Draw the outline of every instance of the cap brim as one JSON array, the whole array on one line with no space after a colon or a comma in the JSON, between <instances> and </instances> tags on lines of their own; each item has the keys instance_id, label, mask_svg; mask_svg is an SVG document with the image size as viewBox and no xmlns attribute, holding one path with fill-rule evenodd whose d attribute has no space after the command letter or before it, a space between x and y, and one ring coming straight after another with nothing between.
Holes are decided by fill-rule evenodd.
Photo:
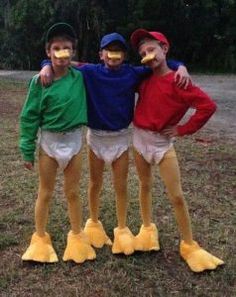
<instances>
[{"instance_id":1,"label":"cap brim","mask_svg":"<svg viewBox=\"0 0 236 297\"><path fill-rule=\"evenodd\" d=\"M138 46L141 40L145 38L152 38L153 40L153 37L147 30L143 29L137 29L137 30L133 32L130 38L131 44L134 49L138 49Z\"/></svg>"},{"instance_id":2,"label":"cap brim","mask_svg":"<svg viewBox=\"0 0 236 297\"><path fill-rule=\"evenodd\" d=\"M110 44L114 43L118 43L121 47L122 48L126 50L127 50L127 45L123 42L120 40L111 40L113 41L109 41L105 43L101 46L101 49L103 49L110 45Z\"/></svg>"}]
</instances>

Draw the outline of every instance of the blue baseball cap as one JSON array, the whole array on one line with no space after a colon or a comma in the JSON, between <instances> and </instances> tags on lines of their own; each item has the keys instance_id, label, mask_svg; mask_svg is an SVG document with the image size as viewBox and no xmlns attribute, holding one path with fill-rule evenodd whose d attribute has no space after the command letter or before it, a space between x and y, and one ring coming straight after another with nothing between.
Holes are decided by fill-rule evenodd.
<instances>
[{"instance_id":1,"label":"blue baseball cap","mask_svg":"<svg viewBox=\"0 0 236 297\"><path fill-rule=\"evenodd\" d=\"M106 35L102 37L100 44L100 48L103 49L111 43L114 42L120 42L123 47L125 48L123 49L127 49L127 44L123 36L115 32L116 33L111 33Z\"/></svg>"}]
</instances>

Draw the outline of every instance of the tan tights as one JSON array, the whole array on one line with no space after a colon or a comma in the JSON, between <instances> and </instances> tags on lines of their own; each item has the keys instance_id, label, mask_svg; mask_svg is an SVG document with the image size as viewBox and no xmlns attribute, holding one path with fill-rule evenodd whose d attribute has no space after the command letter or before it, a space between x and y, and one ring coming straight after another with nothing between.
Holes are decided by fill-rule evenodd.
<instances>
[{"instance_id":1,"label":"tan tights","mask_svg":"<svg viewBox=\"0 0 236 297\"><path fill-rule=\"evenodd\" d=\"M44 236L46 231L46 227L48 219L49 205L50 201L52 197L55 184L56 175L58 166L57 162L52 158L47 155L44 151L40 150L39 159L39 186L38 195L35 207L35 219L36 231L39 236ZM68 205L68 212L72 231L75 235L81 231L82 218L82 214L79 196L79 184L81 168L81 153L79 153L73 157L64 171L64 192L67 199Z\"/></svg>"},{"instance_id":2,"label":"tan tights","mask_svg":"<svg viewBox=\"0 0 236 297\"><path fill-rule=\"evenodd\" d=\"M192 243L192 235L191 224L187 205L183 195L180 178L180 172L177 157L174 148L168 150L159 164L160 175L166 187L168 196L171 203L174 209L176 219L181 237L186 243ZM136 151L134 151L135 162L139 178L139 197L141 213L142 218L144 226L147 227L151 224L152 220L152 201L151 194L152 178L151 165L143 157L143 156Z\"/></svg>"},{"instance_id":3,"label":"tan tights","mask_svg":"<svg viewBox=\"0 0 236 297\"><path fill-rule=\"evenodd\" d=\"M126 226L127 208L128 202L127 187L128 165L128 149L116 160L112 164L113 183L116 195L116 205L118 225L119 228L123 228ZM103 174L105 163L104 161L98 158L90 148L88 148L89 167L90 175L89 187L88 194L89 198L90 218L95 222L97 222L99 217L99 197L101 190L103 182Z\"/></svg>"}]
</instances>

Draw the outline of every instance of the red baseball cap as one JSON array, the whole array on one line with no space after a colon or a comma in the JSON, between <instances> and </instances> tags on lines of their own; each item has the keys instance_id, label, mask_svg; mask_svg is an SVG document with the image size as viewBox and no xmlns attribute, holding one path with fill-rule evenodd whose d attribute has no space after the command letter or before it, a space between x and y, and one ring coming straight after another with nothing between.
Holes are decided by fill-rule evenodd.
<instances>
[{"instance_id":1,"label":"red baseball cap","mask_svg":"<svg viewBox=\"0 0 236 297\"><path fill-rule=\"evenodd\" d=\"M134 31L131 36L130 39L132 46L136 49L138 49L138 46L141 40L145 38L149 38L157 40L165 44L169 47L170 46L169 42L165 36L165 35L160 32L150 32L144 29L138 29Z\"/></svg>"}]
</instances>

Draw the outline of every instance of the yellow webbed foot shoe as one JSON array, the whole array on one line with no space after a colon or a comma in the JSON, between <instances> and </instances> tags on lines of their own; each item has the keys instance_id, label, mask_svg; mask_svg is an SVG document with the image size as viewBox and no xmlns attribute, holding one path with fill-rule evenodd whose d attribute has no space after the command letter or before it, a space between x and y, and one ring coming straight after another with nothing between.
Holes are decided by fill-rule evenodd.
<instances>
[{"instance_id":1,"label":"yellow webbed foot shoe","mask_svg":"<svg viewBox=\"0 0 236 297\"><path fill-rule=\"evenodd\" d=\"M183 241L181 241L180 246L180 254L185 261L186 261L192 271L197 272L201 272L205 270L213 270L217 268L217 266L222 265L225 263L220 259L207 252L207 251L200 247L197 242L193 241L193 244L187 244Z\"/></svg>"},{"instance_id":2,"label":"yellow webbed foot shoe","mask_svg":"<svg viewBox=\"0 0 236 297\"><path fill-rule=\"evenodd\" d=\"M44 263L51 263L58 262L58 258L54 249L52 245L50 237L48 233L47 233L42 237L38 236L36 232L32 235L30 245L25 252L22 257L22 260L27 261L34 261Z\"/></svg>"},{"instance_id":3,"label":"yellow webbed foot shoe","mask_svg":"<svg viewBox=\"0 0 236 297\"><path fill-rule=\"evenodd\" d=\"M78 234L74 234L71 230L68 234L67 239L67 244L63 257L63 261L67 261L71 260L77 263L82 263L87 260L92 260L96 258L96 255L94 250L91 246L87 237L85 233L82 231Z\"/></svg>"},{"instance_id":4,"label":"yellow webbed foot shoe","mask_svg":"<svg viewBox=\"0 0 236 297\"><path fill-rule=\"evenodd\" d=\"M112 245L112 243L110 239L107 235L105 231L101 222L99 220L97 223L93 221L91 220L93 219L88 219L85 225L84 231L87 236L88 236L90 244L97 248L102 248L105 244L108 245Z\"/></svg>"},{"instance_id":5,"label":"yellow webbed foot shoe","mask_svg":"<svg viewBox=\"0 0 236 297\"><path fill-rule=\"evenodd\" d=\"M128 227L122 228L117 227L117 228L114 229L114 242L112 248L112 253L115 254L123 253L126 255L130 255L135 252L134 243L134 236Z\"/></svg>"},{"instance_id":6,"label":"yellow webbed foot shoe","mask_svg":"<svg viewBox=\"0 0 236 297\"><path fill-rule=\"evenodd\" d=\"M146 227L143 225L142 225L138 234L135 238L135 250L140 251L152 251L152 250L156 251L160 250L160 247L158 239L158 231L155 224L151 223L150 226Z\"/></svg>"}]
</instances>

